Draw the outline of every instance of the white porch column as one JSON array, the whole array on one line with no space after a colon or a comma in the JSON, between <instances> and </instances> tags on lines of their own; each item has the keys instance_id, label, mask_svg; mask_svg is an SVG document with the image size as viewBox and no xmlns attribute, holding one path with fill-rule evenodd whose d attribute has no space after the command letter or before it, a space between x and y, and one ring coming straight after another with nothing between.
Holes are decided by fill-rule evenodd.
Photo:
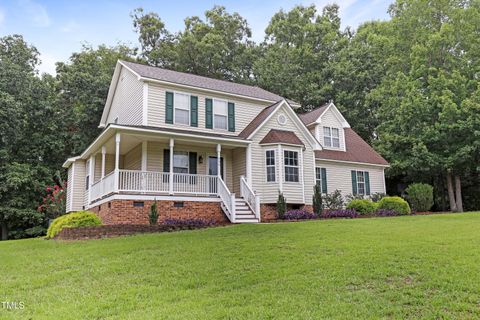
<instances>
[{"instance_id":1,"label":"white porch column","mask_svg":"<svg viewBox=\"0 0 480 320\"><path fill-rule=\"evenodd\" d=\"M90 204L91 200L91 187L93 183L93 174L94 170L93 161L94 157L92 154L89 159L89 166L88 170L89 170L88 176L89 174L88 187L88 204Z\"/></svg>"},{"instance_id":2,"label":"white porch column","mask_svg":"<svg viewBox=\"0 0 480 320\"><path fill-rule=\"evenodd\" d=\"M250 143L247 147L246 152L246 174L247 182L251 187L252 185L252 154L251 145Z\"/></svg>"},{"instance_id":3,"label":"white porch column","mask_svg":"<svg viewBox=\"0 0 480 320\"><path fill-rule=\"evenodd\" d=\"M169 194L171 194L171 196L174 192L174 188L173 182L174 184L173 174L174 148L174 139L172 138L171 137L169 145L170 147L170 152L169 156L170 160L169 167Z\"/></svg>"},{"instance_id":4,"label":"white porch column","mask_svg":"<svg viewBox=\"0 0 480 320\"><path fill-rule=\"evenodd\" d=\"M278 171L279 185L279 189L282 194L283 192L283 175L284 165L283 161L282 148L280 144L278 146Z\"/></svg>"},{"instance_id":5,"label":"white porch column","mask_svg":"<svg viewBox=\"0 0 480 320\"><path fill-rule=\"evenodd\" d=\"M147 146L148 142L147 141L143 141L142 144L142 151L141 166L141 170L143 171L147 171Z\"/></svg>"},{"instance_id":6,"label":"white porch column","mask_svg":"<svg viewBox=\"0 0 480 320\"><path fill-rule=\"evenodd\" d=\"M216 148L217 154L217 174L218 178L221 178L221 144L217 144Z\"/></svg>"},{"instance_id":7,"label":"white porch column","mask_svg":"<svg viewBox=\"0 0 480 320\"><path fill-rule=\"evenodd\" d=\"M102 160L101 175L101 179L103 180L105 176L105 165L106 151L106 147L104 146L102 146L101 152L102 156Z\"/></svg>"},{"instance_id":8,"label":"white porch column","mask_svg":"<svg viewBox=\"0 0 480 320\"><path fill-rule=\"evenodd\" d=\"M121 134L119 133L117 133L115 137L115 168L114 172L115 178L114 188L114 192L118 193L119 189L119 170L120 152L120 148Z\"/></svg>"}]
</instances>

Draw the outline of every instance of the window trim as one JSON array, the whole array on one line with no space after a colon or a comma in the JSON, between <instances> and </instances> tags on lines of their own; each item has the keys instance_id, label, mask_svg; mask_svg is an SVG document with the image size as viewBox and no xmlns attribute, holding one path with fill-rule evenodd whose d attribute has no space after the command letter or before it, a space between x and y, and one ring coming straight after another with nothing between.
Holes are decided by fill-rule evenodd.
<instances>
[{"instance_id":1,"label":"window trim","mask_svg":"<svg viewBox=\"0 0 480 320\"><path fill-rule=\"evenodd\" d=\"M282 163L283 161L283 182L288 183L296 184L300 184L301 183L300 178L301 174L300 169L301 162L300 164L300 151L298 150L293 150L289 148L282 148L283 152ZM292 165L286 165L285 162L286 157L285 156L285 152L293 152L297 154L297 164L296 166ZM286 176L287 178L286 168L288 167L297 168L297 181L287 181Z\"/></svg>"},{"instance_id":2,"label":"window trim","mask_svg":"<svg viewBox=\"0 0 480 320\"><path fill-rule=\"evenodd\" d=\"M268 183L276 183L277 181L277 174L276 170L277 166L276 151L275 149L266 149L264 150L265 162L264 161L265 169L265 181ZM273 152L273 158L274 164L272 165L268 165L267 162L267 152ZM270 181L268 179L268 169L269 167L273 167L274 169L274 180Z\"/></svg>"},{"instance_id":3,"label":"window trim","mask_svg":"<svg viewBox=\"0 0 480 320\"><path fill-rule=\"evenodd\" d=\"M173 94L173 123L174 125L191 126L191 94L186 92L178 91L171 91ZM188 96L188 124L182 123L177 123L176 120L176 108L177 110L176 95L178 94L184 95ZM187 109L177 108L181 110L185 110Z\"/></svg>"},{"instance_id":4,"label":"window trim","mask_svg":"<svg viewBox=\"0 0 480 320\"><path fill-rule=\"evenodd\" d=\"M315 166L315 185L319 185L322 194L326 194L326 193L323 189L323 185L322 174L321 170L324 169L326 170L326 168L324 167Z\"/></svg>"},{"instance_id":5,"label":"window trim","mask_svg":"<svg viewBox=\"0 0 480 320\"><path fill-rule=\"evenodd\" d=\"M357 170L355 170L356 174L357 192L358 195L366 196L366 186L365 175L365 171ZM359 181L359 173L361 173L362 177L362 182ZM360 191L360 185L363 185L363 193L361 192Z\"/></svg>"},{"instance_id":6,"label":"window trim","mask_svg":"<svg viewBox=\"0 0 480 320\"><path fill-rule=\"evenodd\" d=\"M224 99L212 98L212 129L215 129L224 131L228 131L228 105L229 101ZM226 106L226 113L225 117L226 121L226 127L224 128L220 128L216 127L215 122L215 104L217 101L221 102L225 102Z\"/></svg>"},{"instance_id":7,"label":"window trim","mask_svg":"<svg viewBox=\"0 0 480 320\"><path fill-rule=\"evenodd\" d=\"M326 126L322 126L323 132L323 141L324 147L334 149L339 149L343 148L341 147L340 138L341 140L340 133L340 128L336 127ZM338 146L334 146L334 139L338 140ZM339 135L335 137L333 134L333 131L336 130L338 134ZM329 133L329 135L326 135L325 129L328 129ZM329 139L330 143L330 145L327 145L326 140L327 139Z\"/></svg>"},{"instance_id":8,"label":"window trim","mask_svg":"<svg viewBox=\"0 0 480 320\"><path fill-rule=\"evenodd\" d=\"M175 165L174 161L175 157L175 153L186 153L187 155L187 171L186 173L180 173L182 174L190 174L190 164L189 160L190 155L190 151L188 151L174 150L173 155L173 166L172 164L173 172L175 173L179 173L181 172L175 172ZM176 167L179 168L183 168L184 170L184 167Z\"/></svg>"}]
</instances>

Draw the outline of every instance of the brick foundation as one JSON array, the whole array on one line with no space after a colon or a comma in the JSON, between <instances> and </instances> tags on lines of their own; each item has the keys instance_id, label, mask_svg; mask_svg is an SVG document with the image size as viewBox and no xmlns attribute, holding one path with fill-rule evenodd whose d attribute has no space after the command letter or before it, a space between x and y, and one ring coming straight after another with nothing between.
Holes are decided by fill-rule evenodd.
<instances>
[{"instance_id":1,"label":"brick foundation","mask_svg":"<svg viewBox=\"0 0 480 320\"><path fill-rule=\"evenodd\" d=\"M221 209L220 202L179 201L163 201L157 200L159 218L158 223L162 223L166 219L200 219L219 224L223 224L229 221ZM155 201L149 200L140 201L128 200L112 200L88 210L97 214L105 225L127 224L138 225L148 225L149 221L148 217L151 205ZM183 203L183 207L175 207L175 203ZM138 204L143 203L143 206L134 206L134 202Z\"/></svg>"}]
</instances>

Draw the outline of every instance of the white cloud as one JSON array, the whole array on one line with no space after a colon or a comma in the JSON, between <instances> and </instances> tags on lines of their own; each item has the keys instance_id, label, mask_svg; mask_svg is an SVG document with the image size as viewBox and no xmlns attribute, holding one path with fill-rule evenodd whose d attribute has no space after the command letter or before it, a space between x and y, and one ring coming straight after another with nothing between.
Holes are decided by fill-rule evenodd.
<instances>
[{"instance_id":1,"label":"white cloud","mask_svg":"<svg viewBox=\"0 0 480 320\"><path fill-rule=\"evenodd\" d=\"M32 21L35 26L40 27L46 27L50 25L51 21L49 16L45 7L31 0L20 0L19 3L29 17Z\"/></svg>"},{"instance_id":2,"label":"white cloud","mask_svg":"<svg viewBox=\"0 0 480 320\"><path fill-rule=\"evenodd\" d=\"M76 31L80 28L80 25L74 21L72 20L71 20L66 23L68 24L66 24L60 28L60 31L66 33L68 33Z\"/></svg>"},{"instance_id":3,"label":"white cloud","mask_svg":"<svg viewBox=\"0 0 480 320\"><path fill-rule=\"evenodd\" d=\"M56 68L55 63L61 60L47 53L42 53L40 56L41 63L38 67L38 72L39 70L40 74L44 73L48 73L54 76L56 75Z\"/></svg>"}]
</instances>

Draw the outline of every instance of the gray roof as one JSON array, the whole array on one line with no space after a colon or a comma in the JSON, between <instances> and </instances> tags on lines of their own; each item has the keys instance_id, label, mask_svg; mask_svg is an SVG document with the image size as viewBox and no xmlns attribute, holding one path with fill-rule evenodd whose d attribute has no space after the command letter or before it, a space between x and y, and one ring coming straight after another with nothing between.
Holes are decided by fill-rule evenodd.
<instances>
[{"instance_id":1,"label":"gray roof","mask_svg":"<svg viewBox=\"0 0 480 320\"><path fill-rule=\"evenodd\" d=\"M205 89L219 91L227 93L260 99L271 101L277 101L283 99L281 96L265 90L259 87L235 83L223 80L215 79L197 75L170 70L122 60L121 63L131 69L142 77L163 81Z\"/></svg>"},{"instance_id":2,"label":"gray roof","mask_svg":"<svg viewBox=\"0 0 480 320\"><path fill-rule=\"evenodd\" d=\"M305 125L308 125L316 121L320 116L327 108L330 104L331 103L327 103L323 105L312 110L312 111L301 114L299 114L299 117Z\"/></svg>"}]
</instances>

